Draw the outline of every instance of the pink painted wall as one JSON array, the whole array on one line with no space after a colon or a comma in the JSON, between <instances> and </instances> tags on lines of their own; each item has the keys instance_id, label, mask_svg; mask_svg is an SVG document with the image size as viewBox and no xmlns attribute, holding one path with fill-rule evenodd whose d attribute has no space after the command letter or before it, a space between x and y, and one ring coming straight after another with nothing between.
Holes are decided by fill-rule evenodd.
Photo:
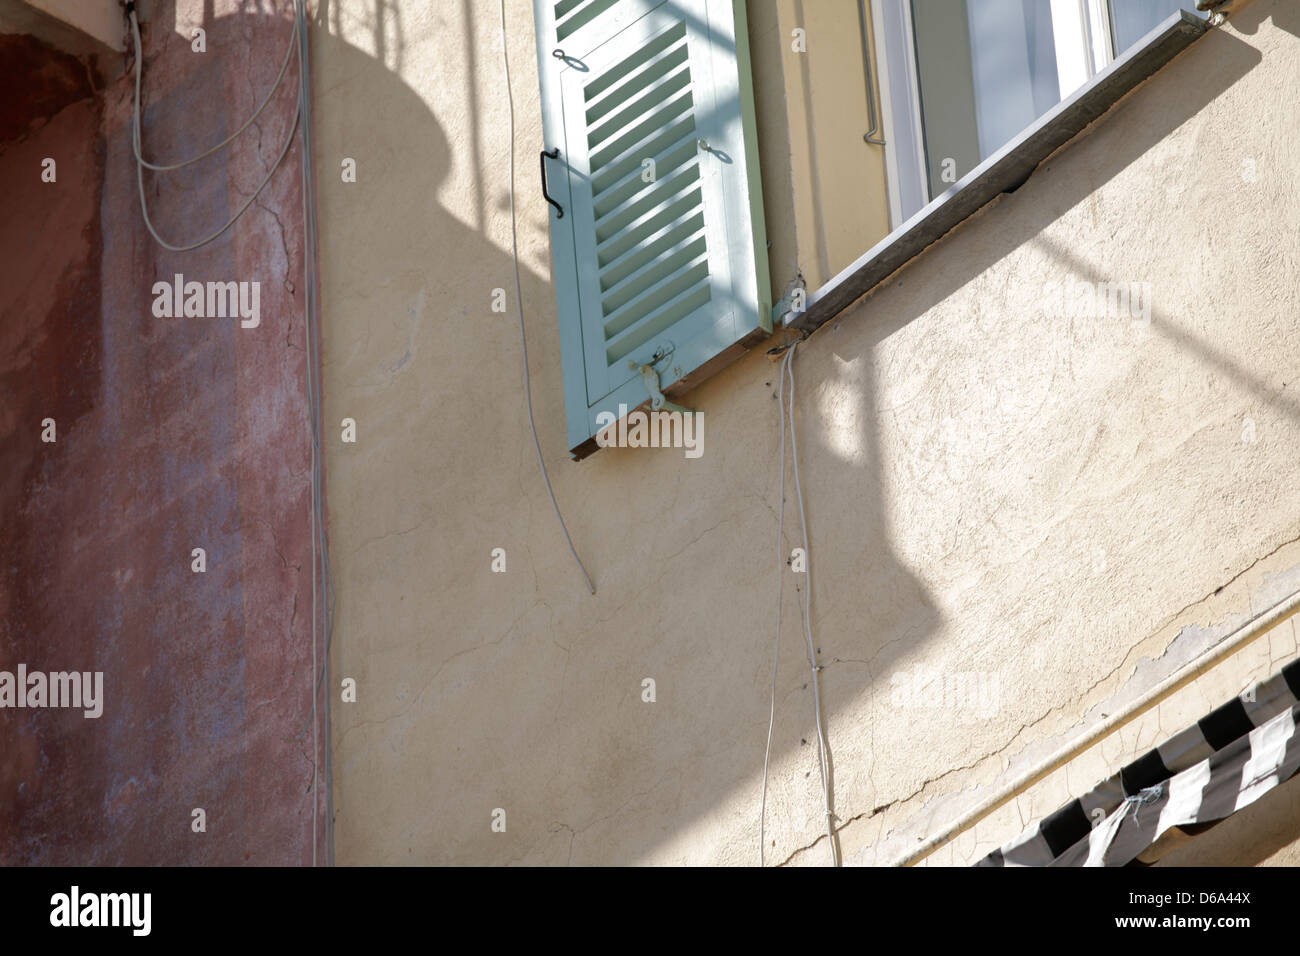
<instances>
[{"instance_id":1,"label":"pink painted wall","mask_svg":"<svg viewBox=\"0 0 1300 956\"><path fill-rule=\"evenodd\" d=\"M152 242L141 220L131 148L132 82L129 55L99 89L85 65L29 38L0 38L0 75L7 90L33 82L23 66L38 58L47 95L29 97L0 117L0 180L6 184L0 238L0 669L104 671L104 714L97 721L68 710L0 709L0 864L300 864L312 861L311 576L300 153L296 145L257 202L229 233L201 251L172 254ZM291 32L290 2L278 2L282 16L246 15L207 0L208 53L198 54L177 31L171 2L150 4L145 28L145 153L156 162L192 156L218 141L250 115L272 84ZM292 65L285 84L261 118L231 149L182 171L145 176L151 213L160 232L175 244L205 235L227 218L264 176L292 122L297 78ZM152 285L176 273L197 280L261 282L261 325L243 330L236 319L154 318ZM57 159L57 183L40 182L42 158ZM191 831L191 811L200 806L208 814L205 834ZM191 548L207 551L207 573L191 572ZM41 443L41 420L57 421L57 443ZM326 830L324 780L318 832Z\"/></svg>"}]
</instances>

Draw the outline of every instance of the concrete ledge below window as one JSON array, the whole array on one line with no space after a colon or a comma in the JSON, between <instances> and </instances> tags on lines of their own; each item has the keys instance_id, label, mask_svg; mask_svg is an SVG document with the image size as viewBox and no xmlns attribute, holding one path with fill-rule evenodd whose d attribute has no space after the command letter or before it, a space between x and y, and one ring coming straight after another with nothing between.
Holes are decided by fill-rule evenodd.
<instances>
[{"instance_id":1,"label":"concrete ledge below window","mask_svg":"<svg viewBox=\"0 0 1300 956\"><path fill-rule=\"evenodd\" d=\"M993 199L1022 185L1043 161L1209 29L1208 23L1185 10L1173 15L1070 96L1047 113L820 288L808 294L803 312L774 316L778 324L811 333L874 288L902 266Z\"/></svg>"}]
</instances>

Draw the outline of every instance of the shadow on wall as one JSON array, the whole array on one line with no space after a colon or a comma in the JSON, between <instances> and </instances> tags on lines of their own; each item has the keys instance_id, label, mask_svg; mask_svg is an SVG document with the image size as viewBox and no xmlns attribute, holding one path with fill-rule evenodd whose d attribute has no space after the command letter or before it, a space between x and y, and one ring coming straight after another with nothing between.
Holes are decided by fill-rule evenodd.
<instances>
[{"instance_id":1,"label":"shadow on wall","mask_svg":"<svg viewBox=\"0 0 1300 956\"><path fill-rule=\"evenodd\" d=\"M380 114L391 138L366 144L367 170L322 246L330 383L348 403L383 398L369 420L366 457L329 456L333 486L351 497L336 499L351 551L335 558L347 590L339 600L340 633L361 684L374 675L375 696L335 733L340 815L347 827L345 862L394 861L398 842L419 862L518 859L521 849L487 850L487 813L497 799L567 817L533 819L531 860L562 862L578 831L636 808L636 832L618 834L619 860L634 862L753 785L762 769L771 632L764 630L743 649L700 648L700 622L688 627L666 607L653 626L621 629L613 616L602 647L564 648L564 670L519 665L585 614L529 597L517 607L518 633L483 634L484 596L464 557L481 553L494 502L467 501L465 491L500 469L524 486L538 479L519 419L522 398L513 321L484 325L485 302L465 295L466 276L511 289L511 259L480 227L501 212L475 178L473 229L449 213L437 199L451 173L453 145L427 104L393 71L403 55L397 7L381 2L367 8L377 56L340 40L339 3L324 0L316 7L315 58L331 129L368 130ZM1197 73L1184 58L1166 69L1170 108L1160 121L1117 143L1095 181L1060 182L1003 220L1005 228L968 238L976 253L927 272L933 280L902 312L859 322L850 346L828 343L840 380L821 392L836 410L834 428L812 404L818 384L802 385L800 414L805 489L814 555L836 555L836 566L815 562L814 627L825 671L825 711L834 755L837 717L866 696L888 699L890 676L902 658L930 641L943 621L923 582L899 561L893 545L908 529L891 528L885 514L878 422L889 412L877 406L871 352L884 340L1025 243L1168 135L1259 62L1254 49L1218 33L1214 69ZM597 676L611 673L611 655L642 653L659 661L701 665L679 679L705 691L679 697L681 733L614 737ZM551 461L565 445L558 338L550 282L525 268L521 275L542 444ZM788 588L777 753L795 751L808 716L797 600ZM449 62L442 83L469 83L464 124L452 133L476 171L506 158L484 155L474 81ZM517 779L511 746L580 755L545 779ZM673 595L673 607L711 606L709 622L750 611L718 607L718 576L700 576ZM699 726L710 726L747 756L706 762L707 773L682 772L700 757ZM620 480L623 501L641 494L664 472L651 465L638 488L609 462L592 462L598 480ZM878 591L866 621L836 617L843 589ZM398 282L412 294L397 313L371 308L371 293ZM481 651L492 667L438 679L454 658ZM536 143L518 143L520 197L527 197ZM646 783L676 775L678 796L644 801ZM323 152L318 159L321 181L338 177L339 156ZM925 739L952 738L949 727L917 722ZM536 707L531 685L555 679L555 689ZM737 563L768 573L768 557L733 556ZM847 786L869 788L867 768L854 766ZM469 63L486 48L473 34L463 43ZM679 476L679 495L701 492L697 477ZM320 76L335 78L355 96L322 89ZM732 370L703 387L714 391L745 373ZM533 56L533 48L512 43L512 64ZM450 395L458 406L446 414L428 413ZM855 806L872 807L874 793L853 792ZM582 861L611 862L608 850L594 849ZM969 661L970 670L995 670L998 660ZM405 498L397 492L398 479L423 490ZM596 614L609 617L611 596L602 592ZM357 806L360 794L382 798L382 806ZM511 706L476 709L473 701L508 701ZM519 218L541 217L521 198ZM820 509L822 502L853 502L849 509ZM776 468L775 408L769 464ZM443 619L429 622L429 594ZM525 519L530 532L550 515ZM717 670L718 655L740 658ZM772 615L753 612L766 630Z\"/></svg>"},{"instance_id":2,"label":"shadow on wall","mask_svg":"<svg viewBox=\"0 0 1300 956\"><path fill-rule=\"evenodd\" d=\"M1267 18L1277 28L1300 38L1300 6L1283 0L1274 0L1268 3L1261 0L1252 0L1230 14L1230 21L1233 28L1248 35L1254 35L1263 21Z\"/></svg>"},{"instance_id":3,"label":"shadow on wall","mask_svg":"<svg viewBox=\"0 0 1300 956\"><path fill-rule=\"evenodd\" d=\"M497 634L490 623L515 597L500 590L479 601L464 556L483 552L487 524L525 518L483 518L493 503L466 502L466 491L503 469L531 492L541 487L522 414L514 314L488 325L484 318L491 286L513 290L510 252L448 212L438 200L455 161L474 170L471 224L500 217L507 201L487 197L481 170L505 167L506 156L485 154L473 70L492 76L487 43L473 31L438 81L465 87L462 119L449 132L390 66L403 52L388 45L381 57L341 41L338 4L324 1L316 10L319 113L358 139L321 142L320 178L338 185L340 156L365 150L365 171L333 207L322 249L329 399L339 409L382 395L369 414L365 456L329 453L336 540L350 546L337 554L341 659L372 697L338 720L334 738L342 862L393 861L392 846L405 838L421 862L501 862L520 853L521 843L494 845L483 821L494 800L557 815L531 821L529 852L554 863L547 848L590 819L610 818L644 785L644 777L682 780L682 797L654 805L635 836L621 835L616 850L588 850L585 861L636 861L741 791L757 800L768 705L772 607L745 609L762 623L742 649L710 648L730 660L677 675L711 625L664 620L628 631L609 612L638 594L603 592L594 606L530 615L568 596L530 595ZM843 620L816 625L825 662L840 664L827 679L833 745L834 703L855 701L884 670L861 664L888 644L923 642L940 623L923 586L889 551L875 480L846 468L851 514L818 512L827 489L809 487L809 524L815 536L844 533L853 540L841 553L860 581L887 582L869 625ZM526 267L521 274L540 439L555 472L578 468L602 485L599 496L644 501L656 474L685 497L700 492L705 467L653 461L634 473L611 457L579 465L556 459L565 446L563 392L553 286ZM805 757L812 694L799 623L803 596L787 586L775 754ZM673 729L642 734L636 723L612 723L603 681L609 667L629 666L656 660L674 678ZM705 605L720 627L735 615L717 596L740 566L775 574L769 554L736 556L722 532L731 568L690 579L662 612ZM521 138L516 154L521 240L548 215L536 189L536 144ZM550 780L479 763L468 756L534 748L567 756ZM702 725L743 743L745 760L714 762L703 776L684 770L700 758ZM496 662L466 679L435 683L450 661L473 650ZM399 517L365 524L372 503L351 496L363 486L369 499L403 498L398 485L414 477L419 491L386 509ZM384 24L398 12L380 4L363 21L372 45L403 31ZM571 662L549 674L544 655L579 638L578 630L602 646L570 649ZM768 402L770 454L759 482L776 484L776 402ZM639 562L639 545L619 535L619 518L601 532L618 541L619 561ZM517 92L534 47L511 40ZM543 689L541 707L509 682L520 670ZM555 532L548 509L526 521L546 543ZM447 33L474 21L467 3L460 22L446 9L436 27ZM796 544L792 481L787 480L786 543ZM383 310L371 306L371 292L396 284L407 298L385 292ZM816 418L801 408L802 436L818 441ZM517 101L517 125L532 130L537 120ZM402 808L383 817L368 811L377 799ZM857 466L873 469L877 458L867 442ZM825 640L839 629L852 637L832 648ZM736 476L713 474L712 495ZM376 115L382 115L382 138L368 140ZM548 560L569 562L561 541ZM652 576L637 575L629 585L653 585ZM578 486L560 479L560 497ZM576 512L602 510L588 500ZM856 420L869 440L871 422ZM398 794L418 780L413 796Z\"/></svg>"},{"instance_id":4,"label":"shadow on wall","mask_svg":"<svg viewBox=\"0 0 1300 956\"><path fill-rule=\"evenodd\" d=\"M878 345L994 267L1022 246L1047 243L1040 235L1067 212L1085 200L1209 104L1225 88L1247 74L1261 60L1257 51L1227 34L1215 33L1200 42L1217 44L1212 61L1214 70L1197 69L1207 61L1188 62L1187 55L1166 67L1161 77L1168 106L1159 123L1140 127L1130 124L1133 135L1115 139L1090 179L1055 177L1048 187L1034 189L1040 181L1031 177L1020 195L1003 196L997 207L1001 212L1008 201L1016 205L998 218L997 229L989 228L987 208L941 240L941 245L908 264L850 309L868 311L874 298L890 293L890 306L906 305L904 310L878 310L846 318L870 323L866 333L854 336L852 349L841 344L838 337L827 342L841 368L856 370L847 384L865 405L847 418L868 425L848 435L830 429L818 436L831 461L845 458L841 448L852 439L876 447L872 424L887 412L870 405L877 388L868 358ZM968 403L933 409L936 420L952 415L964 433L977 433L988 417L1000 414L998 409L977 406L984 397L966 395ZM860 479L849 470L840 468L819 477L823 500L845 500ZM1063 250L1053 249L1070 272L1096 280L1095 274ZM1009 298L991 305L1000 320L1023 313L1023 304L1015 302ZM851 533L823 519L832 542ZM912 286L921 279L925 285L904 295L892 295L896 287ZM951 244L960 240L967 255L951 255ZM1243 370L1227 369L1232 375L1249 380ZM1014 354L1004 371L1014 373ZM1054 156L1044 164L1044 171L1056 163ZM942 269L935 266L935 257L943 257ZM888 540L889 528L877 528ZM813 342L827 338L823 330Z\"/></svg>"},{"instance_id":5,"label":"shadow on wall","mask_svg":"<svg viewBox=\"0 0 1300 956\"><path fill-rule=\"evenodd\" d=\"M848 433L828 428L815 437L827 455L809 456L824 462L807 481L812 501L850 501L861 476L834 463L848 441L870 446L869 460L877 458L874 424L889 414L872 401L878 387L869 358L877 346L1025 246L1043 247L1061 263L1063 278L1102 282L1094 267L1042 235L1056 220L1087 199L1199 113L1261 62L1260 52L1226 32L1213 31L1169 65L1114 111L1140 109L1143 95L1160 96L1159 120L1146 124L1128 123L1126 137L1109 137L1106 151L1094 151L1088 179L1057 176L1046 183L1038 176L1066 158L1054 155L1016 194L1001 197L993 224L986 208L852 307L845 320L870 323L864 332L827 339L836 321L820 330L813 342L826 341L846 379L841 388L863 403L843 420L867 423L867 427ZM1201 365L1211 367L1290 416L1300 419L1300 406L1244 368L1155 313L1151 327L1190 354ZM1001 414L1014 414L986 403L997 399L996 390L955 388L944 392L948 405L932 409L935 422L951 417L964 436L974 438ZM1062 642L1071 639L1071 631L1059 620L1045 622L1042 632L977 640L992 656L969 662L972 669L997 670L1001 656L1028 642ZM1234 28L1252 35L1265 17L1290 34L1300 35L1300 4L1256 0L1231 19ZM882 630L872 621L867 654L877 652L875 676L888 676L893 660L926 636L909 634L899 628ZM817 516L810 507L810 523L825 539L821 551L839 555L860 532L830 515ZM1001 299L988 304L997 317L970 317L984 331L996 334L997 323L1023 321L1025 309L1004 285ZM930 747L943 748L946 728L928 722L920 719L914 731ZM1196 243L1186 248L1187 257L1206 256L1205 270L1212 271L1227 252ZM908 534L905 528L889 529L873 510L867 510L867 528L886 540ZM1016 696L1030 718L1055 702L1022 693ZM827 652L848 656L839 640L826 633L820 641ZM1015 371L1016 356L1008 355L1006 367L985 369L989 380ZM1036 595L1046 606L1071 604L1070 595ZM993 459L968 463L974 470L996 466ZM902 606L898 620L909 621L918 611ZM1086 135L1105 135L1106 116ZM942 442L938 430L922 438ZM960 243L965 256L953 254L953 243ZM844 704L846 697L836 694L831 705ZM890 691L872 684L878 698ZM1098 248L1112 240L1098 235ZM949 492L960 495L960 480ZM823 566L822 587L829 586ZM1076 140L1063 149L1080 148Z\"/></svg>"},{"instance_id":6,"label":"shadow on wall","mask_svg":"<svg viewBox=\"0 0 1300 956\"><path fill-rule=\"evenodd\" d=\"M1237 867L1257 866L1266 862L1270 865L1300 866L1300 787L1292 780L1268 792L1256 802L1215 824L1204 825L1197 836L1163 856L1156 865L1164 867ZM1188 827L1193 832L1200 828Z\"/></svg>"},{"instance_id":7,"label":"shadow on wall","mask_svg":"<svg viewBox=\"0 0 1300 956\"><path fill-rule=\"evenodd\" d=\"M56 618L67 595L55 582L63 576L61 543L75 536L73 517L45 504L61 495L47 491L65 478L63 451L79 423L91 415L102 391L102 343L99 329L102 244L98 212L106 151L99 137L102 103L86 83L84 65L26 35L0 35L0 76L7 88L29 92L7 99L0 154L0 176L7 183L0 244L0 461L0 669L14 675L22 662L34 671L93 668L88 636L69 637ZM92 841L92 827L81 825L70 800L56 813L48 812L51 792L101 774L84 750L98 723L77 711L14 710L8 700L0 718L5 757L0 773L0 863L90 862L87 856L60 853L51 843ZM53 160L55 183L41 182L45 160ZM64 441L62 448L43 442L42 435Z\"/></svg>"},{"instance_id":8,"label":"shadow on wall","mask_svg":"<svg viewBox=\"0 0 1300 956\"><path fill-rule=\"evenodd\" d=\"M0 373L11 396L0 431L25 467L6 471L0 551L0 664L105 671L105 717L97 722L54 711L0 714L4 739L16 741L4 772L0 827L17 835L7 861L52 863L299 862L310 857L311 758L303 733L308 694L307 453L301 336L297 150L234 232L198 255L163 253L144 236L134 193L127 84L119 76L102 101L74 101L28 138L0 147L0 170L22 187L0 236L9 273L0 285ZM484 376L484 342L513 357L512 326L478 337L449 334L483 313L455 292L464 275L484 275L509 288L511 259L482 233L450 216L437 199L452 166L452 148L436 117L398 75L406 43L395 3L371 5L376 55L337 39L338 4L319 3L313 55L335 76L382 96L332 98L332 122L364 129L378 110L400 137L399 149L378 143L345 242L323 235L322 270L333 288L362 290L355 302L323 302L327 323L360 316L331 362L373 369L347 386L358 395L390 388L386 420L368 424L394 454L379 465L438 487L466 487L502 462L501 442L465 442L465 429L509 423L507 438L518 434L518 375ZM844 556L836 568L816 565L815 615L845 587L880 589L877 611L866 623L823 617L814 626L826 670L826 714L834 754L837 714L867 694L882 695L899 656L931 638L941 622L923 584L894 558L882 503L872 347L1020 246L1196 113L1258 61L1255 50L1218 33L1214 71L1179 66L1179 91L1163 121L1118 144L1098 181L1069 183L1023 207L956 269L938 270L916 307L872 323L850 348L838 347L840 425L829 431L802 405L806 493L815 554ZM154 156L190 155L225 136L259 101L278 68L289 26L251 2L225 16L208 0L209 58L194 60L167 17L172 4L149 4L147 141ZM619 843L636 859L754 782L762 767L766 690L767 634L729 674L712 674L716 695L691 698L685 720L744 735L747 759L680 784L689 792L643 810L660 816ZM608 713L574 694L563 727L590 761L531 797L564 808L580 792L591 820L618 813L626 801L617 788L648 763L667 773L698 756L690 734L581 743ZM228 170L217 158L154 188L159 227L172 236L198 234L237 207L278 149L290 97L281 92ZM152 280L178 272L215 279L262 277L263 336L187 320L161 326L150 314ZM464 842L462 821L480 824L485 791L444 774L415 738L447 733L440 720L390 725L408 776L427 781L425 854ZM466 582L463 557L483 547L469 516L445 513L432 490L427 500L398 503L423 525L416 561L391 571L407 589ZM564 448L562 386L550 283L526 269L522 276L544 448ZM401 316L365 310L364 290L411 275L430 291ZM404 669L430 672L480 635L448 633L408 649ZM68 207L54 217L33 169L47 150L76 158L60 167ZM383 604L396 634L428 633L378 580L354 604ZM1254 1L1233 22L1248 33L1266 15L1296 33L1296 5ZM477 421L423 412L434 379L465 398ZM498 715L460 737L483 744L528 730L525 713ZM781 667L794 692L805 674L792 595ZM782 699L778 735L794 748L808 711L793 693ZM696 635L671 631L653 638L689 660ZM190 547L207 541L210 570L201 580L189 572ZM198 845L188 826L192 807L207 807L210 830ZM47 413L60 420L57 445L41 445L37 424ZM468 148L475 163L488 164L472 107ZM495 215L479 178L475 194L478 224ZM530 448L517 455L520 482L536 480ZM463 693L509 695L481 676ZM827 513L818 502L857 502L851 513ZM335 156L320 156L320 176L338 176ZM255 52L246 62L221 55L234 47ZM378 813L381 829L407 823ZM427 452L455 446L454 461ZM522 178L531 144L519 144Z\"/></svg>"}]
</instances>

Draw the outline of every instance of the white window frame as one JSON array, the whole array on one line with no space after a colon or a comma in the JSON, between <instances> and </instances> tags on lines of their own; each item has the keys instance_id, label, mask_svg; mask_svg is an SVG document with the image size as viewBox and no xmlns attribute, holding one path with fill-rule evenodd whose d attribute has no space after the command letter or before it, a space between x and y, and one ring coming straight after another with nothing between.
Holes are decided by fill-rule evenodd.
<instances>
[{"instance_id":1,"label":"white window frame","mask_svg":"<svg viewBox=\"0 0 1300 956\"><path fill-rule=\"evenodd\" d=\"M1085 25L1088 45L1092 56L1094 73L1099 72L1115 58L1115 52L1111 27L1110 0L1083 0L1086 7Z\"/></svg>"},{"instance_id":2,"label":"white window frame","mask_svg":"<svg viewBox=\"0 0 1300 956\"><path fill-rule=\"evenodd\" d=\"M895 229L928 203L924 161L925 157L910 0L872 0L877 76L885 143L886 176L892 229Z\"/></svg>"},{"instance_id":3,"label":"white window frame","mask_svg":"<svg viewBox=\"0 0 1300 956\"><path fill-rule=\"evenodd\" d=\"M1094 76L1106 64L1097 60L1098 49L1092 43L1092 12L1089 8L1102 4L1105 0L1051 0L1052 20L1055 42L1060 98L1064 99Z\"/></svg>"},{"instance_id":4,"label":"white window frame","mask_svg":"<svg viewBox=\"0 0 1300 956\"><path fill-rule=\"evenodd\" d=\"M896 229L921 212L942 194L930 197L911 0L872 0L876 61L886 153L886 172L891 228ZM1116 58L1111 28L1110 0L1050 0L1062 101L1107 66Z\"/></svg>"}]
</instances>

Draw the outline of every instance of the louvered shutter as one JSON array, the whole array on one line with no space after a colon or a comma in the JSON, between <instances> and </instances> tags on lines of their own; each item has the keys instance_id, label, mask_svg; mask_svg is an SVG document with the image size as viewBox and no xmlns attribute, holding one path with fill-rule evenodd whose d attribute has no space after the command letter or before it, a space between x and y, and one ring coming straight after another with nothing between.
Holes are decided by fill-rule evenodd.
<instances>
[{"instance_id":1,"label":"louvered shutter","mask_svg":"<svg viewBox=\"0 0 1300 956\"><path fill-rule=\"evenodd\" d=\"M535 0L545 146L561 150L558 158L545 160L550 194L563 207L564 215L549 207L555 285L558 302L570 450L579 458L595 449L596 414L636 408L648 399L647 385L634 366L653 365L664 393L678 396L771 332L770 296L743 0Z\"/></svg>"}]
</instances>

